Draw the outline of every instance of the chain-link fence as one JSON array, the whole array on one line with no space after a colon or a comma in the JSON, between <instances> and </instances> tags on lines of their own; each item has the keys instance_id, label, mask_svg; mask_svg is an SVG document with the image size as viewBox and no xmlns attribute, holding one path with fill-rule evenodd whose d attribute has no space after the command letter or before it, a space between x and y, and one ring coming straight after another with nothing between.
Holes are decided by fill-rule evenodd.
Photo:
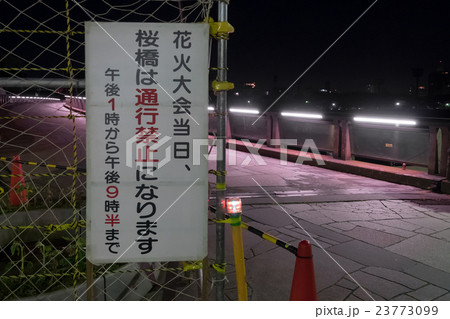
<instances>
[{"instance_id":1,"label":"chain-link fence","mask_svg":"<svg viewBox=\"0 0 450 319\"><path fill-rule=\"evenodd\" d=\"M85 258L85 210L86 188L86 138L84 46L84 21L165 22L197 22L208 18L213 1L120 1L113 4L101 0L17 1L2 0L0 4L2 15L0 23L0 278L0 300L197 300L209 298L206 288L209 284L208 274L209 270L208 259L197 262L140 263L93 266Z\"/></svg>"}]
</instances>

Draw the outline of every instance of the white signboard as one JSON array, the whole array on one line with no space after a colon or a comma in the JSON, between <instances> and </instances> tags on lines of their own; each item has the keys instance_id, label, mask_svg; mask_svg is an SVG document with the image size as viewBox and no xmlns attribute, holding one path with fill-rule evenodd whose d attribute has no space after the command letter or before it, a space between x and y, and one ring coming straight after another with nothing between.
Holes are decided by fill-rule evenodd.
<instances>
[{"instance_id":1,"label":"white signboard","mask_svg":"<svg viewBox=\"0 0 450 319\"><path fill-rule=\"evenodd\" d=\"M205 157L196 155L194 160L194 139L207 139L208 114L207 109L208 80L207 61L209 29L208 24L112 23L100 23L86 22L87 167L87 256L92 263L174 261L200 260L207 255L207 165Z\"/></svg>"}]
</instances>

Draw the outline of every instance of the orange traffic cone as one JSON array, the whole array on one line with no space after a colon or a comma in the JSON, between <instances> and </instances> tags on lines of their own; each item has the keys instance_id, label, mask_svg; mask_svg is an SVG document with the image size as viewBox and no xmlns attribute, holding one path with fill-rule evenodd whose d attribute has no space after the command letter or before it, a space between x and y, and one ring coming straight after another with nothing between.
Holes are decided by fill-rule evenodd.
<instances>
[{"instance_id":1,"label":"orange traffic cone","mask_svg":"<svg viewBox=\"0 0 450 319\"><path fill-rule=\"evenodd\" d=\"M298 246L297 255L293 278L291 291L290 298L291 301L316 301L317 297L315 279L313 262L312 247L310 243L306 240L302 240Z\"/></svg>"},{"instance_id":2,"label":"orange traffic cone","mask_svg":"<svg viewBox=\"0 0 450 319\"><path fill-rule=\"evenodd\" d=\"M20 156L13 156L12 166L11 175L12 173L10 188L10 195L9 193L10 201L11 206L19 206L27 202L27 189L19 190L17 189L24 188L25 184L22 167L22 165L20 162Z\"/></svg>"}]
</instances>

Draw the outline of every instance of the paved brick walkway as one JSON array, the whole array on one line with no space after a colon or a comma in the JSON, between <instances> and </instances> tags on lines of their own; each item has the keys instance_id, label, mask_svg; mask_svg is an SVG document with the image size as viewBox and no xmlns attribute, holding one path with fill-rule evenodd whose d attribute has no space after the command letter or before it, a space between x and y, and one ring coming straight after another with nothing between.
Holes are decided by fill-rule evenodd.
<instances>
[{"instance_id":1,"label":"paved brick walkway","mask_svg":"<svg viewBox=\"0 0 450 319\"><path fill-rule=\"evenodd\" d=\"M450 196L434 193L409 186L404 186L310 166L280 165L279 160L263 158L267 165L257 167L254 160L247 165L241 165L250 154L236 152L237 165L228 167L227 181L229 194L242 196L244 200L243 214L245 222L296 246L300 240L307 239L312 243L319 300L450 300ZM250 300L289 300L295 257L291 253L244 230L244 244ZM230 300L236 300L237 294L234 275L231 237L228 232L226 245L228 261L226 295ZM210 244L214 245L215 226L210 224ZM210 247L210 256L214 257L214 247ZM272 196L273 200L267 195L266 191ZM212 176L209 182L215 182Z\"/></svg>"}]
</instances>

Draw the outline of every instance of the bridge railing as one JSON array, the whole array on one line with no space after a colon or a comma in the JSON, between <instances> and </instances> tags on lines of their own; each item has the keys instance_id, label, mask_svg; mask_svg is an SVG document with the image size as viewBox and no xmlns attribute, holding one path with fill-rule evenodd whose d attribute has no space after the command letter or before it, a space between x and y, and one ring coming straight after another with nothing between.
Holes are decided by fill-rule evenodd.
<instances>
[{"instance_id":1,"label":"bridge railing","mask_svg":"<svg viewBox=\"0 0 450 319\"><path fill-rule=\"evenodd\" d=\"M296 140L290 147L302 147L306 139L312 140L320 151L342 160L361 159L373 160L403 165L420 166L426 168L428 174L446 176L450 172L449 165L448 152L450 145L449 122L430 118L420 118L420 123L415 126L359 123L354 121L350 115L342 114L330 114L321 119L311 119L287 117L275 112L267 112L258 121L259 115L253 114L229 113L227 123L227 138L248 139L253 141L264 140L266 145L280 147L273 143L273 139ZM210 123L209 131L212 133L216 132L216 118L213 111L210 111Z\"/></svg>"}]
</instances>

